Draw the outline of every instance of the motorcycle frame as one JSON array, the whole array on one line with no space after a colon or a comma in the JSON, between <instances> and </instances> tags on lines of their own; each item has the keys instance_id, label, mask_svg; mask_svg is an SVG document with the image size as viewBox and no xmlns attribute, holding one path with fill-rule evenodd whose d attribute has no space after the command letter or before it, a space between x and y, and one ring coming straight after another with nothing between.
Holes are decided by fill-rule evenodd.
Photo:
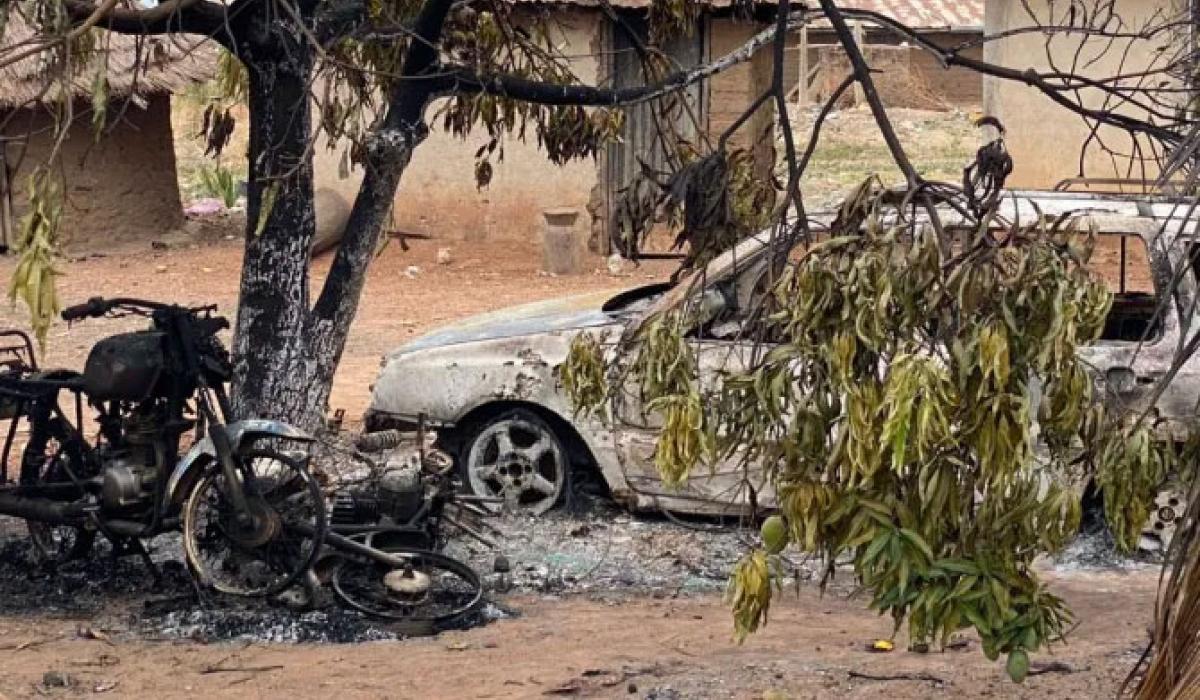
<instances>
[{"instance_id":1,"label":"motorcycle frame","mask_svg":"<svg viewBox=\"0 0 1200 700\"><path fill-rule=\"evenodd\" d=\"M22 511L18 516L50 523L83 527L90 524L110 537L150 537L175 527L184 499L198 479L214 466L224 471L231 498L240 512L246 513L242 474L234 457L253 442L271 438L311 444L316 438L283 422L252 419L227 423L231 407L223 382L211 385L197 349L196 336L188 313L180 307L159 305L151 313L156 328L168 331L167 366L169 392L136 401L88 401L96 410L100 429L97 445L90 444L82 430L84 390L79 373L65 372L57 378L28 377L36 367L31 351L29 361L10 364L16 375L0 379L0 396L17 402L0 457L0 500L19 498ZM99 502L81 503L97 490L82 480L63 462L70 482L30 485L8 481L8 466L19 422L23 418L30 421L30 435L43 434L58 441L58 448L50 459L57 462L72 450L86 463L99 463L98 453L101 438L111 445L120 445L125 436L113 422L120 404L141 405L148 401L165 401L168 420L185 420L188 399L195 399L196 421L172 435L167 430L155 438L154 444L160 464L148 510L135 520L106 517ZM179 445L182 434L198 426L204 434L181 456ZM73 392L76 416L74 422L63 412L59 399L63 391ZM25 339L24 347L33 348L26 335L16 330L10 334Z\"/></svg>"}]
</instances>

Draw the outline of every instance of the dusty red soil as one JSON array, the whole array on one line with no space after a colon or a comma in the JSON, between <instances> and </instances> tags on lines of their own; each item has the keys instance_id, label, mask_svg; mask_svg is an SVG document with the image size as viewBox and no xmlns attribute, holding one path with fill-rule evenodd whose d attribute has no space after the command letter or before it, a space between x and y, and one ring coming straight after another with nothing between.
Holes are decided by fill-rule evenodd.
<instances>
[{"instance_id":1,"label":"dusty red soil","mask_svg":"<svg viewBox=\"0 0 1200 700\"><path fill-rule=\"evenodd\" d=\"M671 268L667 263L648 263L639 268L628 267L623 276L610 275L601 258L593 258L596 269L580 275L553 277L539 274L540 250L533 241L508 240L489 243L417 240L407 252L394 242L385 249L371 268L359 312L351 332L333 390L330 410L345 409L349 420L358 419L365 407L383 353L422 333L466 316L551 297L610 289L615 291L665 277ZM161 251L144 244L66 263L59 285L63 305L79 303L94 295L132 296L190 304L217 303L231 319L235 314L242 249L240 241L220 240L214 243ZM69 328L60 322L51 330L44 365L80 368L91 345L99 337L125 329L122 322L88 320ZM28 328L26 310L0 303L0 326ZM332 256L324 255L315 262L313 276L313 296L318 293ZM0 257L0 280L8 280L16 260ZM451 264L439 265L436 261L439 247L451 249ZM420 269L412 278L406 274L411 265Z\"/></svg>"},{"instance_id":2,"label":"dusty red soil","mask_svg":"<svg viewBox=\"0 0 1200 700\"><path fill-rule=\"evenodd\" d=\"M193 642L105 641L79 639L77 620L0 616L0 650L5 648L0 697L69 696L109 689L114 697L534 698L539 697L742 698L1112 697L1141 652L1153 606L1154 573L1093 573L1059 576L1053 583L1075 609L1080 622L1067 644L1034 656L1033 670L1058 661L1060 670L1033 675L1020 687L1006 680L1002 663L987 662L973 638L963 649L923 654L906 651L902 638L892 654L870 653L863 647L873 639L890 635L891 621L868 612L863 600L820 596L811 588L781 594L771 611L770 625L740 646L731 641L729 613L718 598L636 599L606 603L578 598L559 600L521 598L508 601L521 616L470 631L446 633L436 638L348 645L205 645ZM47 690L42 684L47 671L67 672L75 687ZM912 677L877 681L855 675Z\"/></svg>"}]
</instances>

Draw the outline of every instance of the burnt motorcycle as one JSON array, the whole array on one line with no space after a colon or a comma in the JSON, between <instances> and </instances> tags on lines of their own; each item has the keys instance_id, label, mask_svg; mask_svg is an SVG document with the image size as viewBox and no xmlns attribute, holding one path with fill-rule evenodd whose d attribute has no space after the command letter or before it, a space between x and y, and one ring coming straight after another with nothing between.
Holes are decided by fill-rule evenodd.
<instances>
[{"instance_id":1,"label":"burnt motorcycle","mask_svg":"<svg viewBox=\"0 0 1200 700\"><path fill-rule=\"evenodd\" d=\"M497 546L486 531L498 532L484 520L492 513L481 506L490 499L464 494L455 476L451 457L427 445L421 420L414 447L400 431L386 431L360 436L354 455L366 468L364 475L334 492L331 520L326 538L327 550L315 566L317 580L329 584L341 604L372 617L390 620L409 635L430 634L454 625L481 607L483 592L482 581L469 565L442 552L447 540L446 526L493 549Z\"/></svg>"},{"instance_id":2,"label":"burnt motorcycle","mask_svg":"<svg viewBox=\"0 0 1200 700\"><path fill-rule=\"evenodd\" d=\"M37 369L29 339L18 332L1 335L0 340L18 339L0 347L0 418L10 421L0 461L0 513L25 519L34 550L51 563L88 555L98 534L112 541L114 554L138 554L155 571L142 541L180 529L186 562L200 584L236 595L272 595L292 586L310 569L322 547L328 526L322 489L309 471L307 445L315 439L300 429L276 421L252 419L232 421L226 385L232 373L229 358L217 335L229 322L215 313L216 306L188 307L130 298L96 298L61 312L68 323L89 318L139 316L149 320L149 329L112 335L94 344L82 372ZM24 440L15 481L9 481L9 458Z\"/></svg>"}]
</instances>

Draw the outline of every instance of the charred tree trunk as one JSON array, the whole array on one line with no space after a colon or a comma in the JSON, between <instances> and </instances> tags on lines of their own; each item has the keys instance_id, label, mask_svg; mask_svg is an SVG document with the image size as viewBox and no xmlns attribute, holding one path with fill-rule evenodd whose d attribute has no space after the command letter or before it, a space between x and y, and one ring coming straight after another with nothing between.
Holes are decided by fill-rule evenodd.
<instances>
[{"instance_id":1,"label":"charred tree trunk","mask_svg":"<svg viewBox=\"0 0 1200 700\"><path fill-rule=\"evenodd\" d=\"M312 378L325 359L315 355L305 329L309 310L309 250L315 227L312 166L308 151L311 128L309 89L312 67L311 49L299 41L280 41L283 29L264 14L243 24L247 40L239 42L238 51L248 70L250 125L247 227L238 312L233 346L235 377L232 397L236 416L273 418L312 428L321 417L311 403Z\"/></svg>"},{"instance_id":2,"label":"charred tree trunk","mask_svg":"<svg viewBox=\"0 0 1200 700\"><path fill-rule=\"evenodd\" d=\"M429 88L400 81L390 96L388 114L366 143L365 175L330 272L315 304L310 304L310 250L315 231L312 164L308 145L311 135L311 107L309 92L313 58L299 42L293 51L274 56L257 55L251 43L243 56L250 73L250 161L246 243L234 347L234 411L238 418L273 418L310 430L319 427L327 410L332 383L361 296L367 269L389 214L401 176L427 132L423 115L432 95ZM436 63L436 53L430 49L439 38L450 0L430 1L415 28L425 41L415 41L405 61L405 75L417 75ZM264 31L278 31L264 24Z\"/></svg>"}]
</instances>

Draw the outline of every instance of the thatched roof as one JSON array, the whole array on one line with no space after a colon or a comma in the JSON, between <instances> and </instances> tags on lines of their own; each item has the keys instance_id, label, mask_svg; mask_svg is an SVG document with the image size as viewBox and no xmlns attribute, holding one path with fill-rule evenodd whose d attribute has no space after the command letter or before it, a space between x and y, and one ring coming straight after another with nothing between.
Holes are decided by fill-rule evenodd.
<instances>
[{"instance_id":1,"label":"thatched roof","mask_svg":"<svg viewBox=\"0 0 1200 700\"><path fill-rule=\"evenodd\" d=\"M200 38L183 35L156 37L135 37L109 32L98 32L96 52L89 65L76 70L72 86L72 97L90 100L97 69L105 64L110 97L116 99L180 91L191 85L208 80L215 74L218 48ZM44 69L45 55L36 55L0 68L0 109L59 101L63 96L57 84L46 90L49 78ZM34 36L34 30L14 12L0 41L0 57L10 48L26 42Z\"/></svg>"}]
</instances>

